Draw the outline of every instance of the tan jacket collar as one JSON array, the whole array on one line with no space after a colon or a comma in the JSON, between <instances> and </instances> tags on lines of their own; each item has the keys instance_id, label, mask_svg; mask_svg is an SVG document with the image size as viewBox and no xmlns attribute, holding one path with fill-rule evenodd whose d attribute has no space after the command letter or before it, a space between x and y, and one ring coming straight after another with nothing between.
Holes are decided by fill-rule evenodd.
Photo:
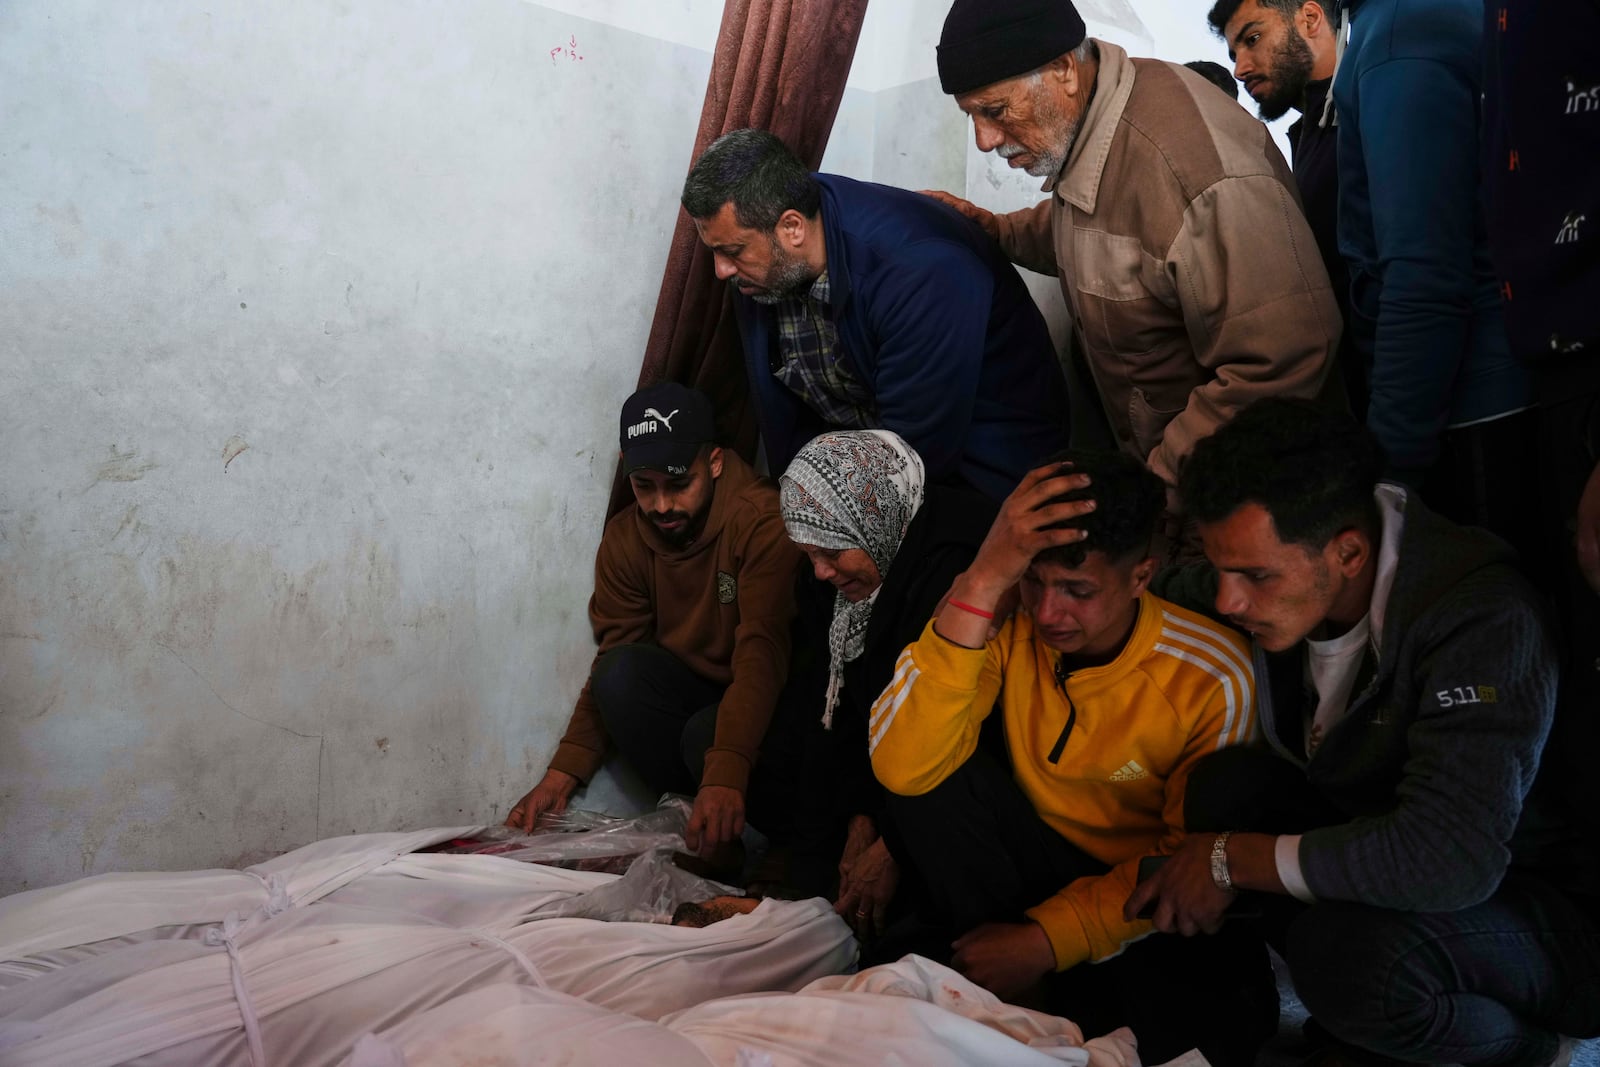
<instances>
[{"instance_id":1,"label":"tan jacket collar","mask_svg":"<svg viewBox=\"0 0 1600 1067\"><path fill-rule=\"evenodd\" d=\"M1096 85L1087 113L1062 171L1056 178L1046 182L1043 188L1085 212L1094 213L1103 171L1134 83L1135 69L1126 52L1118 46L1096 39L1099 57Z\"/></svg>"}]
</instances>

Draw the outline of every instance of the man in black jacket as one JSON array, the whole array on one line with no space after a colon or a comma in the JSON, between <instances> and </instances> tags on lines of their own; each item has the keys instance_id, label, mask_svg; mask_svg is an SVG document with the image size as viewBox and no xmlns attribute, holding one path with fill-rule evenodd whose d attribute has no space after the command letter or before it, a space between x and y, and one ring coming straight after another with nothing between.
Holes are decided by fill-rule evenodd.
<instances>
[{"instance_id":1,"label":"man in black jacket","mask_svg":"<svg viewBox=\"0 0 1600 1067\"><path fill-rule=\"evenodd\" d=\"M1556 665L1536 595L1511 565L1511 551L1493 536L1439 519L1402 486L1379 482L1383 453L1366 429L1306 403L1261 401L1196 447L1181 475L1180 494L1217 572L1215 608L1253 634L1262 726L1271 748L1220 751L1195 770L1185 797L1189 838L1163 870L1129 897L1129 914L1153 906L1157 928L1191 933L1214 929L1240 889L1259 892L1301 998L1324 1028L1348 1044L1412 1062L1545 1064L1557 1056L1562 1037L1600 1034L1600 936L1594 847L1548 806L1546 790L1533 787L1555 707Z\"/></svg>"},{"instance_id":2,"label":"man in black jacket","mask_svg":"<svg viewBox=\"0 0 1600 1067\"><path fill-rule=\"evenodd\" d=\"M1600 91L1600 5L1593 0L1492 0L1486 4L1484 42L1483 161L1489 245L1500 280L1507 334L1513 353L1531 369L1538 406L1538 482L1544 543L1528 562L1530 575L1555 603L1564 645L1559 709L1551 740L1554 758L1571 762L1571 807L1600 835L1600 808L1582 771L1600 748L1600 299Z\"/></svg>"},{"instance_id":3,"label":"man in black jacket","mask_svg":"<svg viewBox=\"0 0 1600 1067\"><path fill-rule=\"evenodd\" d=\"M1208 24L1225 43L1236 77L1256 103L1263 120L1274 121L1293 109L1302 116L1288 129L1295 182L1343 319L1349 321L1349 275L1337 241L1338 176L1335 151L1336 129L1328 98L1336 61L1336 25L1332 18L1333 4L1324 5L1318 0L1217 0L1208 14ZM1366 372L1356 359L1346 331L1341 338L1339 361L1351 407L1358 417L1364 417L1367 397Z\"/></svg>"}]
</instances>

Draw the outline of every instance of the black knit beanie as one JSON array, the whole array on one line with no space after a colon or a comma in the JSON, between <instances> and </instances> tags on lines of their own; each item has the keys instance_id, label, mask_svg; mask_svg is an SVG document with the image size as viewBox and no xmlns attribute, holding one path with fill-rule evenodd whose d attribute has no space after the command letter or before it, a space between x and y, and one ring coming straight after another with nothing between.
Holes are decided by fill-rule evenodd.
<instances>
[{"instance_id":1,"label":"black knit beanie","mask_svg":"<svg viewBox=\"0 0 1600 1067\"><path fill-rule=\"evenodd\" d=\"M948 95L957 95L1035 70L1049 61L1076 48L1086 38L1086 25L1070 0L955 0L946 18L936 55L942 89Z\"/></svg>"}]
</instances>

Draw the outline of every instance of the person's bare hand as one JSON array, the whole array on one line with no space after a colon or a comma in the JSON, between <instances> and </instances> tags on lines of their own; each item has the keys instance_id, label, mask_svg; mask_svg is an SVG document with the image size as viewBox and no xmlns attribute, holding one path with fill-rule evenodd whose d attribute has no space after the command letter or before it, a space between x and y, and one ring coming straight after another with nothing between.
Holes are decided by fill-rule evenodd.
<instances>
[{"instance_id":1,"label":"person's bare hand","mask_svg":"<svg viewBox=\"0 0 1600 1067\"><path fill-rule=\"evenodd\" d=\"M857 858L880 837L874 820L868 815L858 814L851 817L847 827L847 834L838 867L842 886L848 877L849 871Z\"/></svg>"},{"instance_id":2,"label":"person's bare hand","mask_svg":"<svg viewBox=\"0 0 1600 1067\"><path fill-rule=\"evenodd\" d=\"M1096 502L1091 498L1049 504L1051 498L1090 486L1089 477L1061 464L1052 464L1030 471L1003 503L998 516L963 579L978 581L998 594L1015 586L1036 556L1047 548L1074 543L1085 538L1084 530L1072 527L1052 528L1056 524L1084 515L1096 508Z\"/></svg>"},{"instance_id":3,"label":"person's bare hand","mask_svg":"<svg viewBox=\"0 0 1600 1067\"><path fill-rule=\"evenodd\" d=\"M546 813L558 813L564 811L580 780L574 776L552 768L548 770L541 781L514 806L505 821L505 825L528 832L533 830L541 816Z\"/></svg>"},{"instance_id":4,"label":"person's bare hand","mask_svg":"<svg viewBox=\"0 0 1600 1067\"><path fill-rule=\"evenodd\" d=\"M841 876L839 894L834 910L864 939L882 933L886 926L887 911L898 887L898 867L881 837L876 838L848 862L842 858L840 866Z\"/></svg>"},{"instance_id":5,"label":"person's bare hand","mask_svg":"<svg viewBox=\"0 0 1600 1067\"><path fill-rule=\"evenodd\" d=\"M1151 919L1156 929L1169 933L1176 932L1186 936L1215 933L1221 926L1225 912L1237 895L1235 891L1220 889L1213 880L1210 857L1216 834L1192 834L1185 839L1174 854L1148 879L1138 885L1125 903L1124 920L1132 922L1153 903L1154 907Z\"/></svg>"},{"instance_id":6,"label":"person's bare hand","mask_svg":"<svg viewBox=\"0 0 1600 1067\"><path fill-rule=\"evenodd\" d=\"M697 793L685 832L685 843L689 849L706 859L717 847L740 837L744 827L744 796L739 790L728 786L703 785Z\"/></svg>"},{"instance_id":7,"label":"person's bare hand","mask_svg":"<svg viewBox=\"0 0 1600 1067\"><path fill-rule=\"evenodd\" d=\"M992 237L995 233L995 217L993 213L951 193L938 190L920 190L921 194L929 197L956 210L966 217L977 223Z\"/></svg>"},{"instance_id":8,"label":"person's bare hand","mask_svg":"<svg viewBox=\"0 0 1600 1067\"><path fill-rule=\"evenodd\" d=\"M1033 921L1021 923L988 923L978 926L953 942L954 954L950 965L970 980L987 989L1003 1000L1010 1000L1031 988L1055 967L1055 953L1043 928Z\"/></svg>"},{"instance_id":9,"label":"person's bare hand","mask_svg":"<svg viewBox=\"0 0 1600 1067\"><path fill-rule=\"evenodd\" d=\"M1575 548L1579 568L1590 586L1596 593L1600 593L1600 464L1596 464L1578 503Z\"/></svg>"}]
</instances>

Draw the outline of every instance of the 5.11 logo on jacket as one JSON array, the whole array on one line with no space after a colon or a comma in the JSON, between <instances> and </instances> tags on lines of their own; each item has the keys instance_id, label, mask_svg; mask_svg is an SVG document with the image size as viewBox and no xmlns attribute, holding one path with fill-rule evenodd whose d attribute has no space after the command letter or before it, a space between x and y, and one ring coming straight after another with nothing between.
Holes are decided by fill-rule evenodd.
<instances>
[{"instance_id":1,"label":"5.11 logo on jacket","mask_svg":"<svg viewBox=\"0 0 1600 1067\"><path fill-rule=\"evenodd\" d=\"M1436 697L1441 707L1448 708L1456 705L1497 702L1497 689L1491 686L1467 686L1437 691Z\"/></svg>"}]
</instances>

